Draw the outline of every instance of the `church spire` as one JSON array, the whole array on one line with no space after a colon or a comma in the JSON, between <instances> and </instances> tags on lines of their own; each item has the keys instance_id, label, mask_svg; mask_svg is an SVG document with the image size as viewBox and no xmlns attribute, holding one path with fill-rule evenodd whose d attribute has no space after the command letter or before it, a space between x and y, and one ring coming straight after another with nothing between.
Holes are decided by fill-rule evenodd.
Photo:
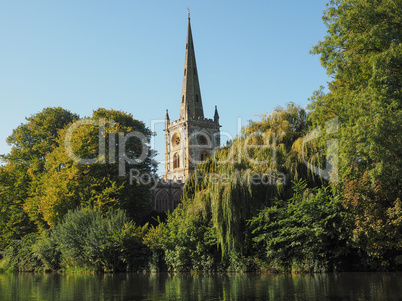
<instances>
[{"instance_id":1,"label":"church spire","mask_svg":"<svg viewBox=\"0 0 402 301\"><path fill-rule=\"evenodd\" d=\"M180 118L190 119L191 118L204 118L202 102L199 82L194 49L190 20L190 15L188 12L188 26L186 46L185 59L183 81L181 99L180 114Z\"/></svg>"}]
</instances>

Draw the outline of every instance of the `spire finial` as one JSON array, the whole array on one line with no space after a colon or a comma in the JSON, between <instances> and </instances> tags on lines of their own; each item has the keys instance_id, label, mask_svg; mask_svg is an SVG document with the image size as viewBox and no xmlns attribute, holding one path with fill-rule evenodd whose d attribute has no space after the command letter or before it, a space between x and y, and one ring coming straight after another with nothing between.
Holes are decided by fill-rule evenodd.
<instances>
[{"instance_id":1,"label":"spire finial","mask_svg":"<svg viewBox=\"0 0 402 301\"><path fill-rule=\"evenodd\" d=\"M188 5L187 9L188 11L188 19L190 19L190 8Z\"/></svg>"}]
</instances>

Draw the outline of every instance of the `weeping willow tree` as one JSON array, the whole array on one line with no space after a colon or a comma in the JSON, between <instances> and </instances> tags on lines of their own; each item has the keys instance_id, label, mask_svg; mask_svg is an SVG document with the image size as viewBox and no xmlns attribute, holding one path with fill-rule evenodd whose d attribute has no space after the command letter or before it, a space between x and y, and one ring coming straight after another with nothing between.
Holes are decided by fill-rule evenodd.
<instances>
[{"instance_id":1,"label":"weeping willow tree","mask_svg":"<svg viewBox=\"0 0 402 301\"><path fill-rule=\"evenodd\" d=\"M180 253L177 249L186 248L185 254L190 254L189 245L200 246L192 243L201 239L204 243L215 244L215 248L208 249L218 251L223 262L230 262L230 258L246 258L250 251L250 235L246 229L246 223L262 209L272 205L277 198L286 199L292 197L291 181L305 179L310 186L316 186L321 179L308 172L305 162L306 159L315 164L323 162L323 153L316 154L315 150L318 146L311 142L308 146L303 144L303 139L309 129L309 125L306 111L298 106L291 103L284 108L276 108L272 114L263 114L260 121L250 122L247 127L243 128L241 134L233 140L232 145L221 149L215 153L214 157L198 165L195 172L185 185L182 204L170 215L165 226L165 248L174 268L172 253ZM195 234L191 232L192 227L196 224L203 229ZM181 270L194 269L190 259ZM183 237L183 233L193 237ZM303 153L303 147L309 150ZM188 244L184 247L184 240Z\"/></svg>"},{"instance_id":2,"label":"weeping willow tree","mask_svg":"<svg viewBox=\"0 0 402 301\"><path fill-rule=\"evenodd\" d=\"M323 165L324 155L316 152L317 145L311 142L308 147L302 142L309 128L306 110L291 103L285 108L276 108L272 114L263 114L260 121L252 122L242 130L241 135L234 140L231 148L224 149L217 153L211 165L215 166L215 171L211 174L207 169L204 185L198 187L204 190L203 194L196 193L192 200L196 203L200 196L209 198L211 205L211 213L212 223L217 235L217 240L224 256L235 253L241 255L247 254L247 241L246 222L259 210L271 205L276 198L287 199L292 196L291 182L306 178L310 186L316 186L320 178L311 173L306 166L305 161L309 160L310 164ZM310 156L304 154L303 147L309 150Z\"/></svg>"}]
</instances>

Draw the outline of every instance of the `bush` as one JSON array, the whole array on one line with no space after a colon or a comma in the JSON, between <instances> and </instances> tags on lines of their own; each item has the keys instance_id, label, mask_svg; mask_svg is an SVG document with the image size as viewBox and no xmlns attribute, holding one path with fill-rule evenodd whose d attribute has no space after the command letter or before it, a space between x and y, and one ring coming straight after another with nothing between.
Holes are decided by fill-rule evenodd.
<instances>
[{"instance_id":1,"label":"bush","mask_svg":"<svg viewBox=\"0 0 402 301\"><path fill-rule=\"evenodd\" d=\"M5 267L12 270L19 271L29 272L34 271L39 271L45 269L41 260L34 251L33 247L39 238L39 234L28 234L20 240L16 240L11 242L4 252L5 262Z\"/></svg>"},{"instance_id":2,"label":"bush","mask_svg":"<svg viewBox=\"0 0 402 301\"><path fill-rule=\"evenodd\" d=\"M42 265L45 270L50 270L55 271L61 269L60 263L61 257L61 253L56 240L55 235L52 235L53 233L44 232L36 241L31 248L34 255L40 260Z\"/></svg>"},{"instance_id":3,"label":"bush","mask_svg":"<svg viewBox=\"0 0 402 301\"><path fill-rule=\"evenodd\" d=\"M149 252L148 248L143 244L143 237L147 229L147 225L139 227L129 220L122 210L109 212L104 216L99 212L91 209L83 208L83 209L72 211L67 214L62 222L55 230L53 235L61 252L61 264L64 268L68 269L80 267L95 271L134 271L146 269L148 260Z\"/></svg>"},{"instance_id":4,"label":"bush","mask_svg":"<svg viewBox=\"0 0 402 301\"><path fill-rule=\"evenodd\" d=\"M294 186L294 195L288 202L278 201L275 206L263 210L248 223L253 235L255 253L259 259L263 268L279 271L310 272L322 272L342 269L341 263L345 261L348 250L346 243L348 236L348 224L345 211L339 198L333 195L332 191L327 187L307 189L305 182L301 181Z\"/></svg>"},{"instance_id":5,"label":"bush","mask_svg":"<svg viewBox=\"0 0 402 301\"><path fill-rule=\"evenodd\" d=\"M100 212L89 208L84 208L68 212L61 223L54 230L40 234L28 234L22 240L12 242L4 252L6 267L19 271L69 270L74 271L103 271L107 272L126 271L137 271L149 269L150 249L143 243L143 239L148 229L147 225L138 227L129 219L123 211L111 211L104 215Z\"/></svg>"}]
</instances>

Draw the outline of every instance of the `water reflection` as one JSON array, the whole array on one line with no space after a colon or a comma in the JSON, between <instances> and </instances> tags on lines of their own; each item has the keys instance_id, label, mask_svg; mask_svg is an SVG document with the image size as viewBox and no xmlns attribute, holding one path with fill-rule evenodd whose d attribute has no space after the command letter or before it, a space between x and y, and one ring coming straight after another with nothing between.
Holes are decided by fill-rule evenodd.
<instances>
[{"instance_id":1,"label":"water reflection","mask_svg":"<svg viewBox=\"0 0 402 301\"><path fill-rule=\"evenodd\" d=\"M220 300L224 301L231 300L401 300L402 292L402 273L349 273L306 275L293 275L289 274L273 275L247 274L105 274L101 275L63 274L7 274L0 274L0 300L120 300Z\"/></svg>"}]
</instances>

